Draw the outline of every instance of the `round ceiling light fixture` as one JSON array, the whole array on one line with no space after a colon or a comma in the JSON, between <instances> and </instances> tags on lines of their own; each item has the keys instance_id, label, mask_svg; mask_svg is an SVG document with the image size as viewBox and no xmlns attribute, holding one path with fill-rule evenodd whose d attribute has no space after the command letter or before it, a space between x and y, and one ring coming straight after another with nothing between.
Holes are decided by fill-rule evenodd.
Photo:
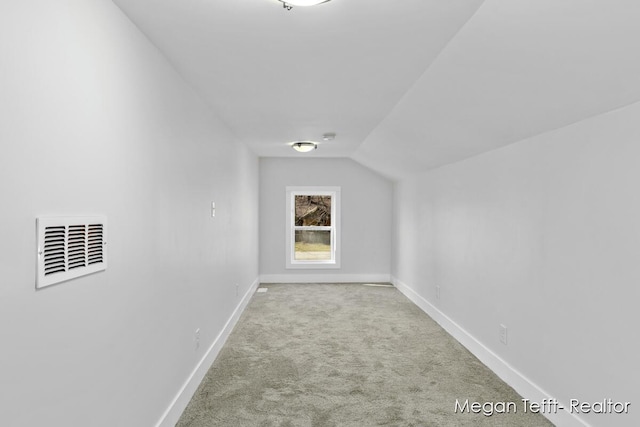
<instances>
[{"instance_id":1,"label":"round ceiling light fixture","mask_svg":"<svg viewBox=\"0 0 640 427\"><path fill-rule=\"evenodd\" d=\"M297 141L299 142L295 142L291 145L293 149L297 151L302 153L306 153L314 150L317 149L317 143L310 141Z\"/></svg>"},{"instance_id":2,"label":"round ceiling light fixture","mask_svg":"<svg viewBox=\"0 0 640 427\"><path fill-rule=\"evenodd\" d=\"M279 0L282 4L283 2L283 7L288 10L291 10L293 6L301 6L305 7L309 6L313 6L330 1L331 0Z\"/></svg>"}]
</instances>

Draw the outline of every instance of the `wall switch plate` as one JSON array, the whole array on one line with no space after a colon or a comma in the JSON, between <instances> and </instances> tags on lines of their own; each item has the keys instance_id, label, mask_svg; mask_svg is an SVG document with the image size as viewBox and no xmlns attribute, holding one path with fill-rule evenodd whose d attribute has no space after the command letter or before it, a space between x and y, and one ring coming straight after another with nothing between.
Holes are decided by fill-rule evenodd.
<instances>
[{"instance_id":1,"label":"wall switch plate","mask_svg":"<svg viewBox=\"0 0 640 427\"><path fill-rule=\"evenodd\" d=\"M505 325L501 324L500 323L499 336L500 342L504 344L505 345L507 345L507 328Z\"/></svg>"},{"instance_id":2,"label":"wall switch plate","mask_svg":"<svg viewBox=\"0 0 640 427\"><path fill-rule=\"evenodd\" d=\"M211 216L212 218L215 217L216 211L216 207L215 202L212 202L211 205Z\"/></svg>"}]
</instances>

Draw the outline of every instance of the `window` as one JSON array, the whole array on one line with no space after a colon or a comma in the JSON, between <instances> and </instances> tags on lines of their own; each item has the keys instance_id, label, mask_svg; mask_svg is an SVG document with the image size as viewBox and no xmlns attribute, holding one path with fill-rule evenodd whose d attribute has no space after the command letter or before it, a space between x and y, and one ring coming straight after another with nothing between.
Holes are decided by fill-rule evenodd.
<instances>
[{"instance_id":1,"label":"window","mask_svg":"<svg viewBox=\"0 0 640 427\"><path fill-rule=\"evenodd\" d=\"M287 268L339 268L339 203L340 187L287 187Z\"/></svg>"}]
</instances>

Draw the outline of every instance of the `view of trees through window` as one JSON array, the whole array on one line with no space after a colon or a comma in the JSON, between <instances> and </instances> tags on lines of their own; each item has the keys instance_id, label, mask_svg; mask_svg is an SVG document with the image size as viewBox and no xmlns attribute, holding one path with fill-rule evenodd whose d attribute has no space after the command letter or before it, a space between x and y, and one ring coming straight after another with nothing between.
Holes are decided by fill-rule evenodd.
<instances>
[{"instance_id":1,"label":"view of trees through window","mask_svg":"<svg viewBox=\"0 0 640 427\"><path fill-rule=\"evenodd\" d=\"M295 195L295 253L294 258L297 260L332 260L331 247L331 228L332 196L328 195Z\"/></svg>"}]
</instances>

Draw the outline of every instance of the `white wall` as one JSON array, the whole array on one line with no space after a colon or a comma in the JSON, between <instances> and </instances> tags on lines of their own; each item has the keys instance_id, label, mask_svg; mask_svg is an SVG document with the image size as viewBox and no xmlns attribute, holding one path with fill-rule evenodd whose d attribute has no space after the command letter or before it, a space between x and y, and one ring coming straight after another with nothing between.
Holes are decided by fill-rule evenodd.
<instances>
[{"instance_id":1,"label":"white wall","mask_svg":"<svg viewBox=\"0 0 640 427\"><path fill-rule=\"evenodd\" d=\"M402 181L396 187L395 237L392 273L398 283L436 307L434 313L470 334L488 353L492 352L506 363L506 367L541 388L548 397L554 397L566 404L573 398L591 402L607 398L633 402L629 415L583 415L582 420L594 426L621 426L640 425L640 393L637 386L640 382L638 333L640 290L640 166L640 103L621 109ZM501 323L508 327L508 346L499 343L498 328ZM559 425L569 425L571 419L561 416ZM441 299L436 299L436 285L441 287Z\"/></svg>"},{"instance_id":2,"label":"white wall","mask_svg":"<svg viewBox=\"0 0 640 427\"><path fill-rule=\"evenodd\" d=\"M300 158L260 158L260 274L263 282L348 281L388 281L390 277L391 215L392 186L391 182L349 159L327 158L304 159ZM286 186L341 186L341 267L337 269L286 270L285 266L286 194Z\"/></svg>"},{"instance_id":3,"label":"white wall","mask_svg":"<svg viewBox=\"0 0 640 427\"><path fill-rule=\"evenodd\" d=\"M0 424L10 426L154 426L241 301L234 286L239 283L241 297L257 278L258 159L238 144L150 43L110 0L27 0L0 4L0 277ZM35 291L35 219L38 215L106 214L109 222L109 267L107 271ZM201 349L194 350L194 330L201 328ZM218 215L210 218L210 202L217 202Z\"/></svg>"}]
</instances>

